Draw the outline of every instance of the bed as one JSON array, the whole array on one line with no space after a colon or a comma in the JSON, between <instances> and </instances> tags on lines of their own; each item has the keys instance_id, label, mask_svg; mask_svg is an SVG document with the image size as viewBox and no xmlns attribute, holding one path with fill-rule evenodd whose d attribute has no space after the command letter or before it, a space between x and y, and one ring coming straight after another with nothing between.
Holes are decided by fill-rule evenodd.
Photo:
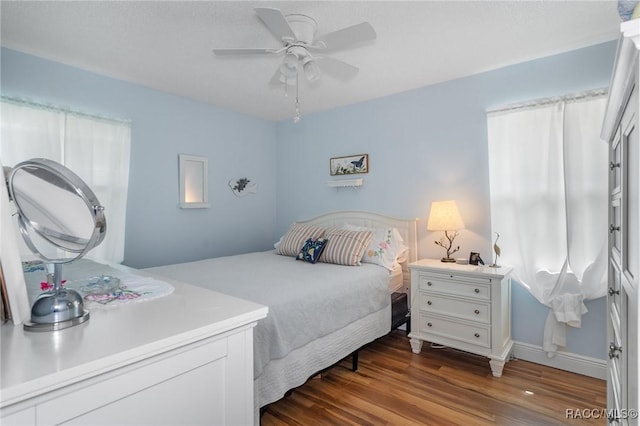
<instances>
[{"instance_id":1,"label":"bed","mask_svg":"<svg viewBox=\"0 0 640 426\"><path fill-rule=\"evenodd\" d=\"M333 230L346 228L355 232L370 230L374 233L369 243L375 242L375 232L396 229L406 248L393 266L362 262L359 266L347 266L330 263L299 262L292 256L277 254L282 247L273 250L150 268L144 270L155 275L167 277L269 306L269 315L257 324L254 334L254 404L259 408L282 398L287 391L304 383L309 377L341 360L366 344L388 333L391 325L391 292L408 292L410 275L407 264L417 259L416 220L404 220L364 211L341 211L294 223L285 236L285 242L294 226ZM334 233L327 241L338 241Z\"/></svg>"}]
</instances>

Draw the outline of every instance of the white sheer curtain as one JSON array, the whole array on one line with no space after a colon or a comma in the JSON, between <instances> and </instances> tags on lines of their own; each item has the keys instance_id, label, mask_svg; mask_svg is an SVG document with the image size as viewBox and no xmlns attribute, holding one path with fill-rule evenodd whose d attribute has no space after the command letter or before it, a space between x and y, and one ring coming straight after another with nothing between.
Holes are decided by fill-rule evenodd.
<instances>
[{"instance_id":1,"label":"white sheer curtain","mask_svg":"<svg viewBox=\"0 0 640 426\"><path fill-rule=\"evenodd\" d=\"M500 234L501 262L513 266L515 280L528 289L536 299L550 308L545 327L543 347L550 357L566 345L566 326L580 327L582 315L588 312L583 301L604 296L606 291L607 247L607 145L599 139L606 101L603 96L569 101L557 101L543 105L487 114L488 132L492 230Z\"/></svg>"},{"instance_id":2,"label":"white sheer curtain","mask_svg":"<svg viewBox=\"0 0 640 426\"><path fill-rule=\"evenodd\" d=\"M125 223L129 170L130 144L130 123L105 119L3 98L0 107L1 136L0 145L0 162L5 166L12 166L22 161L32 158L47 158L63 164L83 179L96 195L98 199L104 207L107 220L107 233L103 242L86 255L91 258L120 264L124 258Z\"/></svg>"}]
</instances>

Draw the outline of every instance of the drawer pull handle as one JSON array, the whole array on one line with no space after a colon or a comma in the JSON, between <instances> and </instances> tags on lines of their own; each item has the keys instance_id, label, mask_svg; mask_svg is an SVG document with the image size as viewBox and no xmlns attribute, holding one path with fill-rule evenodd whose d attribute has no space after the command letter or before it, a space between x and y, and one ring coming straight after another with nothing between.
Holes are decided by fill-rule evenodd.
<instances>
[{"instance_id":1,"label":"drawer pull handle","mask_svg":"<svg viewBox=\"0 0 640 426\"><path fill-rule=\"evenodd\" d=\"M619 354L621 353L622 349L622 347L614 345L616 344L612 342L609 346L609 354L608 354L610 359L617 358L619 358Z\"/></svg>"},{"instance_id":2,"label":"drawer pull handle","mask_svg":"<svg viewBox=\"0 0 640 426\"><path fill-rule=\"evenodd\" d=\"M428 281L427 284L428 286L432 286L432 282Z\"/></svg>"},{"instance_id":3,"label":"drawer pull handle","mask_svg":"<svg viewBox=\"0 0 640 426\"><path fill-rule=\"evenodd\" d=\"M615 169L613 168L618 168L620 167L620 163L618 163L610 162L609 165L610 170L612 171Z\"/></svg>"},{"instance_id":4,"label":"drawer pull handle","mask_svg":"<svg viewBox=\"0 0 640 426\"><path fill-rule=\"evenodd\" d=\"M477 315L481 312L477 309L473 311L475 312L474 313Z\"/></svg>"},{"instance_id":5,"label":"drawer pull handle","mask_svg":"<svg viewBox=\"0 0 640 426\"><path fill-rule=\"evenodd\" d=\"M480 335L479 333L475 333L474 335L477 339L478 337L479 339Z\"/></svg>"},{"instance_id":6,"label":"drawer pull handle","mask_svg":"<svg viewBox=\"0 0 640 426\"><path fill-rule=\"evenodd\" d=\"M430 322L428 322L427 325L428 327L432 327L432 323Z\"/></svg>"},{"instance_id":7,"label":"drawer pull handle","mask_svg":"<svg viewBox=\"0 0 640 426\"><path fill-rule=\"evenodd\" d=\"M620 294L620 291L618 290L614 290L614 289L610 287L608 290L608 294L609 296L618 295Z\"/></svg>"},{"instance_id":8,"label":"drawer pull handle","mask_svg":"<svg viewBox=\"0 0 640 426\"><path fill-rule=\"evenodd\" d=\"M612 233L615 231L620 231L620 226L614 226L612 223L609 227L609 232Z\"/></svg>"},{"instance_id":9,"label":"drawer pull handle","mask_svg":"<svg viewBox=\"0 0 640 426\"><path fill-rule=\"evenodd\" d=\"M432 304L433 303L429 300L428 302L427 300L427 305L431 306Z\"/></svg>"},{"instance_id":10,"label":"drawer pull handle","mask_svg":"<svg viewBox=\"0 0 640 426\"><path fill-rule=\"evenodd\" d=\"M475 288L474 291L477 295L480 291L478 288Z\"/></svg>"}]
</instances>

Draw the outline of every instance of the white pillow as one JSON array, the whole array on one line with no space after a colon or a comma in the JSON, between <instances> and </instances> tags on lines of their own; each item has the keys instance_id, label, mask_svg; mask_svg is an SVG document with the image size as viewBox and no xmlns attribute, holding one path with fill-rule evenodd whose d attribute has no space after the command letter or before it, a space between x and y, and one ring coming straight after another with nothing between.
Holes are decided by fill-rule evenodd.
<instances>
[{"instance_id":1,"label":"white pillow","mask_svg":"<svg viewBox=\"0 0 640 426\"><path fill-rule=\"evenodd\" d=\"M274 249L278 249L278 248L282 242L282 241L284 237L285 236L281 236L279 240L273 245Z\"/></svg>"},{"instance_id":2,"label":"white pillow","mask_svg":"<svg viewBox=\"0 0 640 426\"><path fill-rule=\"evenodd\" d=\"M359 231L366 230L370 230L373 235L363 256L362 263L370 263L379 265L391 271L398 263L405 260L408 249L403 240L399 232L396 228L370 228L354 225L346 224L341 227L347 230Z\"/></svg>"}]
</instances>

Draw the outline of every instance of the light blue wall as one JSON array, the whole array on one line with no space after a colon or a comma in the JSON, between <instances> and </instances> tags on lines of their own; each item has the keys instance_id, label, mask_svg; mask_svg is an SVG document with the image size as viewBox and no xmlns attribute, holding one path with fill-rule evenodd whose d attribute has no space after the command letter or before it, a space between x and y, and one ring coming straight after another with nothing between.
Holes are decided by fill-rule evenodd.
<instances>
[{"instance_id":1,"label":"light blue wall","mask_svg":"<svg viewBox=\"0 0 640 426\"><path fill-rule=\"evenodd\" d=\"M297 125L289 121L278 123L277 221L279 234L283 233L292 221L311 217L324 212L345 209L373 210L401 217L417 217L421 219L419 230L419 257L442 257L444 250L432 243L441 236L424 230L431 200L456 199L467 227L458 238L463 258L473 251L479 251L485 260L491 260L489 188L486 111L507 104L608 86L615 54L615 41L586 48L520 64L359 104L305 116ZM583 329L569 331L569 351L599 358L605 358L605 301L601 299L590 303ZM515 340L540 345L547 310L525 291L514 289L513 327ZM347 189L336 190L327 187L329 157L369 153L370 172L364 175L364 186L358 191ZM302 105L313 102L313 93L302 93Z\"/></svg>"},{"instance_id":2,"label":"light blue wall","mask_svg":"<svg viewBox=\"0 0 640 426\"><path fill-rule=\"evenodd\" d=\"M276 127L273 122L257 119L158 91L91 73L3 48L1 52L1 90L3 95L20 97L74 108L87 112L132 120L130 177L126 231L125 264L139 268L259 250L267 250L273 243L276 220L275 198L276 176ZM178 209L178 153L207 156L209 160L209 182L211 209ZM252 178L259 184L258 194L237 198L227 185L228 180L244 176Z\"/></svg>"},{"instance_id":3,"label":"light blue wall","mask_svg":"<svg viewBox=\"0 0 640 426\"><path fill-rule=\"evenodd\" d=\"M594 358L605 359L607 354L606 329L606 298L587 301L585 305L589 312L583 316L581 328L569 328L567 335L567 351ZM545 306L541 304L523 287L514 283L512 287L512 333L514 340L541 346L545 321L549 311Z\"/></svg>"}]
</instances>

